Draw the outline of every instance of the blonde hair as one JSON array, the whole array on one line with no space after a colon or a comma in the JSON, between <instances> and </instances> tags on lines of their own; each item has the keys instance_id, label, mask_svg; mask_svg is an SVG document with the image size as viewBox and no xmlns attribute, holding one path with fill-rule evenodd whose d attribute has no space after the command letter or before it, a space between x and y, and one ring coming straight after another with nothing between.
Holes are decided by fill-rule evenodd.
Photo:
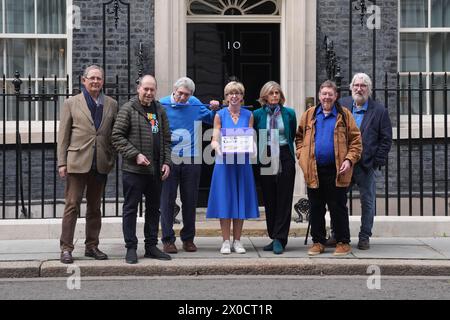
<instances>
[{"instance_id":1,"label":"blonde hair","mask_svg":"<svg viewBox=\"0 0 450 320\"><path fill-rule=\"evenodd\" d=\"M278 90L280 94L280 105L284 105L285 101L286 101L285 96L281 88L280 84L274 81L269 81L263 86L260 92L260 97L257 101L263 106L269 103L268 102L267 98L270 92L273 91Z\"/></svg>"},{"instance_id":2,"label":"blonde hair","mask_svg":"<svg viewBox=\"0 0 450 320\"><path fill-rule=\"evenodd\" d=\"M225 86L224 91L225 101L229 102L228 101L227 96L232 93L236 93L236 92L243 95L244 97L245 93L245 88L243 84L239 82L233 81L232 81Z\"/></svg>"}]
</instances>

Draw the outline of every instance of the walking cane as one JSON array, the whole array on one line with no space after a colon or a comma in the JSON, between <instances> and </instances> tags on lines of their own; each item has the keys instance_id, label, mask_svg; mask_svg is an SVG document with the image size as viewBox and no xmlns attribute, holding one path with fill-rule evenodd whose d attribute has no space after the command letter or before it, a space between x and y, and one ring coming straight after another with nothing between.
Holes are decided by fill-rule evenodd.
<instances>
[{"instance_id":1,"label":"walking cane","mask_svg":"<svg viewBox=\"0 0 450 320\"><path fill-rule=\"evenodd\" d=\"M305 239L304 245L307 245L308 241L309 231L310 233L311 222L309 218L308 221L308 225L306 234Z\"/></svg>"},{"instance_id":2,"label":"walking cane","mask_svg":"<svg viewBox=\"0 0 450 320\"><path fill-rule=\"evenodd\" d=\"M174 208L174 212L173 216L174 222L172 223L177 224L181 224L181 221L176 218L176 217L179 213L181 208L180 207L176 202Z\"/></svg>"},{"instance_id":3,"label":"walking cane","mask_svg":"<svg viewBox=\"0 0 450 320\"><path fill-rule=\"evenodd\" d=\"M304 214L306 220L308 220L308 224L307 231L305 239L305 245L307 245L308 238L310 230L311 223L310 220L310 204L309 200L305 198L301 198L294 206L294 208L299 217L299 218L295 220L295 221L299 223L303 222L303 216Z\"/></svg>"}]
</instances>

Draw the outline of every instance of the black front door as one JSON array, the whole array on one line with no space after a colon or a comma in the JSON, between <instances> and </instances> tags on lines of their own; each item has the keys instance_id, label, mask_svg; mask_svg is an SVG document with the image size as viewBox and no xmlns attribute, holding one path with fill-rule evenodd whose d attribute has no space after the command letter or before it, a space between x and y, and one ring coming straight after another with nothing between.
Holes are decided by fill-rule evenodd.
<instances>
[{"instance_id":1,"label":"black front door","mask_svg":"<svg viewBox=\"0 0 450 320\"><path fill-rule=\"evenodd\" d=\"M261 87L268 81L273 80L279 82L280 76L280 24L221 24L203 23L201 24L188 24L187 31L187 69L188 77L192 78L196 84L195 96L205 103L212 99L223 100L223 89L228 82L235 80L242 82L246 88L245 104L253 110L260 107L258 100ZM203 165L200 185L198 207L206 207L208 198L213 166ZM205 147L209 142L204 142ZM209 128L205 125L204 130Z\"/></svg>"}]
</instances>

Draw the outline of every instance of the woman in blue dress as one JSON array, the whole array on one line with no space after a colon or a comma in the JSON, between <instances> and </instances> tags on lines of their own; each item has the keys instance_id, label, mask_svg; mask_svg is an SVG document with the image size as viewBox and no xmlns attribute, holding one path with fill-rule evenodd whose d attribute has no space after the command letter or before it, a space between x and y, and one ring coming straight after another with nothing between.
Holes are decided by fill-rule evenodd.
<instances>
[{"instance_id":1,"label":"woman in blue dress","mask_svg":"<svg viewBox=\"0 0 450 320\"><path fill-rule=\"evenodd\" d=\"M223 109L216 114L214 122L214 132L211 146L216 152L216 159L209 196L207 213L205 217L210 218L220 219L223 242L220 252L223 254L230 254L232 250L243 255L246 251L240 240L242 232L244 220L255 218L259 218L258 203L252 167L249 158L249 154L223 154L220 142L222 129L241 129L245 131L251 130L253 136L253 114L248 110L241 108L245 91L244 86L238 82L231 82L224 88L224 94L228 107ZM230 243L231 229L231 224L233 224L233 244Z\"/></svg>"}]
</instances>

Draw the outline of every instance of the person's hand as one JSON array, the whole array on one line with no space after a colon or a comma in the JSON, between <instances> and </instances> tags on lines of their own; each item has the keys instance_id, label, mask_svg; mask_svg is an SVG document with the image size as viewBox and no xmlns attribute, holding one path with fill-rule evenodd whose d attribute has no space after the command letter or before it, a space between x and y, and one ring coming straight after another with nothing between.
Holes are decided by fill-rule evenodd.
<instances>
[{"instance_id":1,"label":"person's hand","mask_svg":"<svg viewBox=\"0 0 450 320\"><path fill-rule=\"evenodd\" d=\"M347 173L351 169L352 165L350 161L351 160L346 159L342 164L339 172L339 175L343 175Z\"/></svg>"},{"instance_id":2,"label":"person's hand","mask_svg":"<svg viewBox=\"0 0 450 320\"><path fill-rule=\"evenodd\" d=\"M59 172L59 176L62 178L66 178L67 176L67 166L61 166L61 168L60 166L58 170Z\"/></svg>"},{"instance_id":3,"label":"person's hand","mask_svg":"<svg viewBox=\"0 0 450 320\"><path fill-rule=\"evenodd\" d=\"M215 100L211 100L210 103L210 109L214 111L218 111L220 109L220 105L219 101Z\"/></svg>"},{"instance_id":4,"label":"person's hand","mask_svg":"<svg viewBox=\"0 0 450 320\"><path fill-rule=\"evenodd\" d=\"M222 152L220 146L220 144L216 141L212 141L211 143L211 147L214 151L215 149L216 155L221 156L222 156Z\"/></svg>"},{"instance_id":5,"label":"person's hand","mask_svg":"<svg viewBox=\"0 0 450 320\"><path fill-rule=\"evenodd\" d=\"M136 161L137 165L142 166L148 166L150 165L150 161L142 154L140 154L136 157Z\"/></svg>"},{"instance_id":6,"label":"person's hand","mask_svg":"<svg viewBox=\"0 0 450 320\"><path fill-rule=\"evenodd\" d=\"M170 173L170 167L166 164L165 163L162 167L162 172L163 174L161 178L163 182L164 181L169 177Z\"/></svg>"}]
</instances>

